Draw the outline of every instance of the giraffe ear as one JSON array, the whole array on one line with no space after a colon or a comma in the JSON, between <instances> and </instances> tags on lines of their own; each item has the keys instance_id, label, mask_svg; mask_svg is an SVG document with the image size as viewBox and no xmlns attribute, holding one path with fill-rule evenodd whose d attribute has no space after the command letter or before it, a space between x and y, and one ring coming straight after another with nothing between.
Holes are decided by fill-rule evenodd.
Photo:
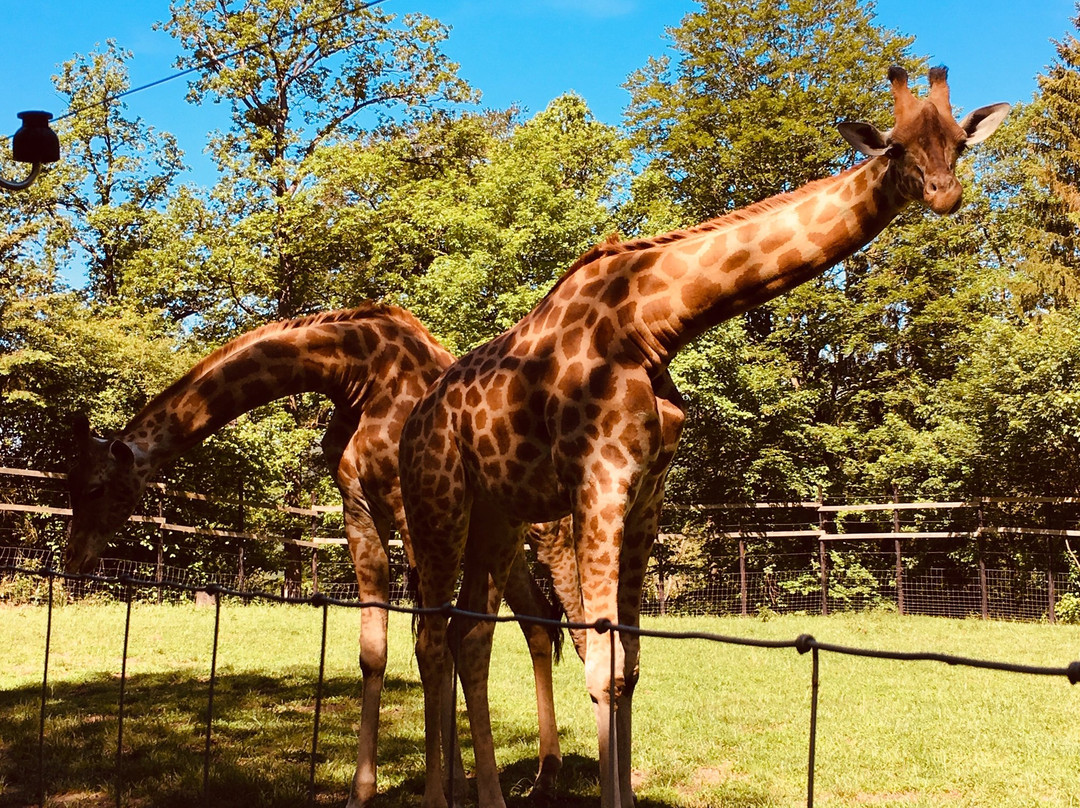
<instances>
[{"instance_id":1,"label":"giraffe ear","mask_svg":"<svg viewBox=\"0 0 1080 808\"><path fill-rule=\"evenodd\" d=\"M959 124L968 136L964 144L970 146L981 142L990 136L1004 120L1012 107L1007 103L998 103L979 108L966 115Z\"/></svg>"},{"instance_id":2,"label":"giraffe ear","mask_svg":"<svg viewBox=\"0 0 1080 808\"><path fill-rule=\"evenodd\" d=\"M119 440L111 440L109 447L110 454L121 466L126 467L132 465L134 461L134 455L132 450L129 445Z\"/></svg>"},{"instance_id":3,"label":"giraffe ear","mask_svg":"<svg viewBox=\"0 0 1080 808\"><path fill-rule=\"evenodd\" d=\"M863 155L870 157L879 156L886 153L889 146L887 133L883 133L871 124L862 122L843 122L838 125L838 130L848 143Z\"/></svg>"}]
</instances>

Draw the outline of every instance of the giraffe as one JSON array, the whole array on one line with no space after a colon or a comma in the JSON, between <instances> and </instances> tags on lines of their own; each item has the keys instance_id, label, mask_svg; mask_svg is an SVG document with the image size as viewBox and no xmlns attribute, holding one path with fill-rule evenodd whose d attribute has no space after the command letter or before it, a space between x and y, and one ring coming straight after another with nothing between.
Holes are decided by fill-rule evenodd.
<instances>
[{"instance_id":1,"label":"giraffe","mask_svg":"<svg viewBox=\"0 0 1080 808\"><path fill-rule=\"evenodd\" d=\"M506 577L523 524L572 516L584 619L637 627L645 568L657 532L666 471L676 448L684 416L681 398L668 373L670 359L695 336L818 275L870 242L909 202L918 202L940 216L957 210L963 191L953 171L962 150L987 138L1007 115L1009 104L997 104L975 110L958 123L952 115L945 67L931 69L927 97L912 93L904 69L889 69L895 126L885 133L866 123L842 122L839 133L867 158L843 172L694 227L648 239L597 245L576 261L534 309L509 330L459 359L425 394L405 422L400 451L403 496L418 566L421 602L429 606L449 601L458 571L464 569L461 592L470 609L483 608L488 580L498 589ZM477 791L481 808L504 808L490 734L486 681L492 632L490 623L425 616L416 643L425 696L427 779L422 806L442 808L438 683L454 651L467 703L477 759ZM630 808L635 802L630 783L631 703L638 676L639 640L632 632L611 636L591 630L586 633L585 679L596 712L603 808Z\"/></svg>"},{"instance_id":2,"label":"giraffe","mask_svg":"<svg viewBox=\"0 0 1080 808\"><path fill-rule=\"evenodd\" d=\"M360 307L266 325L240 337L207 356L153 400L117 434L106 439L93 435L84 417L75 424L77 456L69 476L72 507L66 565L69 571L88 571L95 566L107 540L131 516L150 478L163 466L242 413L274 399L299 392L313 391L328 395L336 409L323 439L324 456L342 496L345 528L362 601L387 602L389 595L388 543L393 529L399 530L410 565L414 562L402 508L397 465L398 438L405 417L420 395L453 359L414 317L404 309L368 303ZM378 608L361 610L360 663L364 681L356 772L350 790L349 808L371 805L375 792L379 706L386 662L387 612ZM551 669L554 634L536 625L523 626L534 668L540 728L540 770L534 788L537 795L551 796L561 759L552 694ZM504 595L515 613L555 617L520 555ZM550 566L557 592L572 592L577 580L573 557L560 558L560 545L540 549L546 535L559 536L559 525L535 526L530 540Z\"/></svg>"}]
</instances>

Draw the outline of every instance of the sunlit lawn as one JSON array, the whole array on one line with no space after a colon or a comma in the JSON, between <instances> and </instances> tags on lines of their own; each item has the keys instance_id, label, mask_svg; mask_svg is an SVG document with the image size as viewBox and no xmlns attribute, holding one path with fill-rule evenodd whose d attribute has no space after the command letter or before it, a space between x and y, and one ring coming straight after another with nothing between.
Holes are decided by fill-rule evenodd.
<instances>
[{"instance_id":1,"label":"sunlit lawn","mask_svg":"<svg viewBox=\"0 0 1080 808\"><path fill-rule=\"evenodd\" d=\"M950 667L935 663L890 663L822 653L815 806L1080 806L1080 691L1067 681ZM645 639L635 710L635 769L641 806L805 806L811 674L810 658L791 650L757 650L708 642ZM227 806L294 806L307 804L321 618L317 608L223 604L208 804ZM132 615L121 778L125 806L201 805L205 722L214 610L192 606L135 605ZM44 750L47 805L115 805L117 714L124 616L121 604L68 605L54 612ZM931 651L1039 665L1062 666L1080 657L1080 628L870 615L772 618L672 618L647 620L648 628L788 639L809 632L822 641L895 650ZM0 806L36 804L38 782L38 730L46 610L39 607L0 607ZM380 806L418 806L423 777L421 699L408 616L391 615L391 651L380 744ZM316 774L318 804L343 806L355 759L355 731L359 718L358 611L331 609L323 711ZM491 692L500 767L510 805L526 805L523 790L536 768L535 704L527 651L515 626L502 624L496 633ZM556 672L556 694L565 764L560 805L598 804L594 712L584 690L582 668L567 642L567 657Z\"/></svg>"}]
</instances>

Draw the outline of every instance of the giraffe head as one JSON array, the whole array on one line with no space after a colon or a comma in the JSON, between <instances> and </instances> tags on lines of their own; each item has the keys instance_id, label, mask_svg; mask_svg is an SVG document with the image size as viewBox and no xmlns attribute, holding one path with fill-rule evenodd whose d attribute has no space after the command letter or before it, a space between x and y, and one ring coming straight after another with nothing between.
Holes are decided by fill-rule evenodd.
<instances>
[{"instance_id":1,"label":"giraffe head","mask_svg":"<svg viewBox=\"0 0 1080 808\"><path fill-rule=\"evenodd\" d=\"M109 539L124 523L133 512L145 487L145 480L136 467L135 455L131 446L119 440L100 437L92 432L85 416L77 416L73 422L73 434L75 446L75 459L68 476L69 492L72 511L65 557L65 567L68 572L87 572L94 568Z\"/></svg>"},{"instance_id":2,"label":"giraffe head","mask_svg":"<svg viewBox=\"0 0 1080 808\"><path fill-rule=\"evenodd\" d=\"M979 143L995 131L1010 110L1010 104L1000 103L977 108L957 123L952 113L945 66L929 70L929 92L926 98L916 97L908 86L908 75L902 68L894 66L888 71L894 102L895 127L884 133L867 123L847 122L840 124L839 130L848 142L864 155L874 157L884 155L889 161L895 187L905 201L920 202L938 215L953 213L961 204L962 188L954 173L957 159L966 147Z\"/></svg>"}]
</instances>

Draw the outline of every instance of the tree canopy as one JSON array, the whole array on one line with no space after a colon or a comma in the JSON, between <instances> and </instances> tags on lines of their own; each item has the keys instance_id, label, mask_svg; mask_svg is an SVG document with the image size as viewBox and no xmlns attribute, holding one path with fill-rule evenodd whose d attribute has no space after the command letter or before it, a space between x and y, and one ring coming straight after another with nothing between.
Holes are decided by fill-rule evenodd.
<instances>
[{"instance_id":1,"label":"tree canopy","mask_svg":"<svg viewBox=\"0 0 1080 808\"><path fill-rule=\"evenodd\" d=\"M63 469L69 416L84 410L101 429L119 426L202 353L265 321L377 299L407 306L454 352L464 352L518 321L580 253L615 230L629 238L692 224L837 171L856 159L834 129L842 119L890 124L885 72L894 62L921 76L927 67L910 36L881 27L864 0L704 0L669 33L672 56L651 59L627 78L630 100L622 127L599 122L577 94L562 94L536 115L482 107L441 48L452 33L434 18L392 14L353 0L179 0L162 24L184 51L178 66L194 69L188 103L221 102L231 111L230 126L209 140L218 175L210 186L178 183L184 160L165 122L133 119L115 95L128 88L128 51L115 42L67 61L55 77L56 90L79 114L60 123L64 159L27 191L1 196L0 280L0 451L4 464ZM1077 334L1080 132L1078 16L1030 103L1016 109L997 135L960 163L966 203L957 217L938 219L910 209L869 247L778 301L704 334L676 358L671 370L688 403L688 423L669 481L669 500L685 503L829 496L881 498L898 488L910 496L946 497L1020 493L1077 494L1080 433L1080 350ZM325 401L301 397L265 408L232 426L169 475L212 487L232 484L198 465L259 468L274 496L315 486L315 442L330 413ZM73 266L86 276L80 289L64 284Z\"/></svg>"}]
</instances>

